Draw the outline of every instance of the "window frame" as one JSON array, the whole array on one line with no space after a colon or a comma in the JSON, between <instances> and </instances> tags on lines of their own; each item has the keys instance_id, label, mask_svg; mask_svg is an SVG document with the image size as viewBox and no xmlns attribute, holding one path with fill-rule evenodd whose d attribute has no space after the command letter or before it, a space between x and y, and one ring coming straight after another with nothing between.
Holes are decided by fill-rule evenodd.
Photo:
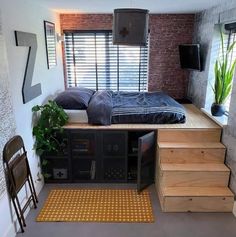
<instances>
[{"instance_id":1,"label":"window frame","mask_svg":"<svg viewBox=\"0 0 236 237\"><path fill-rule=\"evenodd\" d=\"M146 52L142 52L143 56L143 57L140 56L139 60L138 79L138 84L137 88L132 91L147 91L148 89L148 83L149 63L149 36L147 46L135 46L135 47L140 47L139 51L141 55L142 47L145 51ZM108 40L107 39L108 44L110 43L109 39L110 35L109 34L112 34L112 30L64 30L63 33L64 35L68 34L85 33L90 33L95 35L101 33L108 34ZM117 76L116 80L117 84L116 90L119 91L120 89L120 85L122 85L122 83L120 83L120 76L119 76L121 71L119 70L120 66L119 61L120 63L120 55L119 57L120 46L118 45L113 45L117 47L117 59L116 64L117 68L116 72ZM66 46L66 42L64 42L63 45L64 70L65 78L65 84L66 88L70 87L68 84L68 70L67 63ZM95 58L96 78L95 77L96 83L96 90L100 90L99 85L99 79L97 73L97 58ZM112 84L110 78L109 79L110 73L108 77L107 75L104 79L109 81L108 85ZM78 84L78 80L75 79L74 82L75 82L75 86L81 86ZM109 64L105 63L105 67L110 67L111 66L110 62ZM75 58L73 55L74 65L75 67ZM95 42L95 54L96 52L96 40ZM109 52L110 47L109 46L105 49L107 50L107 48ZM106 74L110 72L110 70L106 70ZM106 57L106 61L110 56L108 52L109 57ZM142 70L143 67L145 67L145 70ZM107 87L105 89L109 89L109 86ZM145 76L142 75L144 72ZM129 47L134 47L133 45ZM143 64L142 60L144 60ZM73 45L74 47L74 42Z\"/></svg>"},{"instance_id":2,"label":"window frame","mask_svg":"<svg viewBox=\"0 0 236 237\"><path fill-rule=\"evenodd\" d=\"M227 29L227 24L226 23L225 27L227 34L227 45L226 50L228 49L232 42L232 38L233 36L233 41L235 41L236 39L236 28L231 28ZM231 92L226 101L225 102L226 107L225 105L226 112L225 115L227 116L229 115L230 103L231 101L232 89ZM231 58L231 60L234 55L235 55L235 59L236 57L236 48L234 48L233 52L232 50ZM236 26L236 23L231 23L235 26ZM235 73L234 71L234 75L235 77ZM230 24L229 24L228 25L232 25ZM234 81L234 76L233 79Z\"/></svg>"}]
</instances>

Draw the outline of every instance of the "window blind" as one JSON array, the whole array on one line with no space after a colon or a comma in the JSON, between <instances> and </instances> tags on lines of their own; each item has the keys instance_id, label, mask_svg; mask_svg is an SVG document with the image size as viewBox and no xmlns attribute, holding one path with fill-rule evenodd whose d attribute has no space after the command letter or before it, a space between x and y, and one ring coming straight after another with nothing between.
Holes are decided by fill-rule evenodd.
<instances>
[{"instance_id":1,"label":"window blind","mask_svg":"<svg viewBox=\"0 0 236 237\"><path fill-rule=\"evenodd\" d=\"M109 89L116 91L147 91L148 63L148 46L121 46L113 45L112 40L112 31L65 31L65 44L64 42L65 50L65 61L66 65L67 87L74 87L81 86L97 90Z\"/></svg>"}]
</instances>

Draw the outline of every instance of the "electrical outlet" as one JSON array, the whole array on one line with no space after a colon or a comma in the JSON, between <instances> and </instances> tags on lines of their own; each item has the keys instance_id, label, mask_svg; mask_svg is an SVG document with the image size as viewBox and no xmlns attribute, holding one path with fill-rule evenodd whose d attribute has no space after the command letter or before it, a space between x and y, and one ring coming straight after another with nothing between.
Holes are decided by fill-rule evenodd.
<instances>
[{"instance_id":1,"label":"electrical outlet","mask_svg":"<svg viewBox=\"0 0 236 237\"><path fill-rule=\"evenodd\" d=\"M42 176L38 171L37 176L37 180L36 178L35 183L43 181L42 180Z\"/></svg>"}]
</instances>

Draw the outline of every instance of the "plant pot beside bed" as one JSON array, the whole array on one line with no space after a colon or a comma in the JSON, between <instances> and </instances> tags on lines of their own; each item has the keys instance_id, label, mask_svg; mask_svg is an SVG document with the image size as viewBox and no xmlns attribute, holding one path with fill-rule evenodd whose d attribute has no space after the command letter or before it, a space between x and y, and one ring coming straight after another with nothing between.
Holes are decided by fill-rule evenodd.
<instances>
[{"instance_id":1,"label":"plant pot beside bed","mask_svg":"<svg viewBox=\"0 0 236 237\"><path fill-rule=\"evenodd\" d=\"M224 49L224 39L222 31L220 31L221 43L221 53L215 63L215 83L213 87L212 88L214 92L215 100L211 107L211 112L213 116L221 116L225 114L225 107L224 105L231 92L232 88L234 72L235 72L236 60L232 57L234 46L235 48L236 41L235 41L230 45L229 45L227 50Z\"/></svg>"},{"instance_id":2,"label":"plant pot beside bed","mask_svg":"<svg viewBox=\"0 0 236 237\"><path fill-rule=\"evenodd\" d=\"M223 104L219 104L213 103L211 107L211 112L213 116L220 116L224 115L226 110L225 111L225 106Z\"/></svg>"}]
</instances>

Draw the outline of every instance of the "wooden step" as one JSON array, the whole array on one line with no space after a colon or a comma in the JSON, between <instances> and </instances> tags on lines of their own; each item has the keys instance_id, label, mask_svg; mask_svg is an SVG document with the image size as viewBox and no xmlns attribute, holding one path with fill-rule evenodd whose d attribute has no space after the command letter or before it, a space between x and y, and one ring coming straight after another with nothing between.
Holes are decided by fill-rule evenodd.
<instances>
[{"instance_id":1,"label":"wooden step","mask_svg":"<svg viewBox=\"0 0 236 237\"><path fill-rule=\"evenodd\" d=\"M232 212L234 201L234 196L230 189L226 187L169 187L165 188L161 188L159 191L159 195L161 206L163 211L168 212Z\"/></svg>"},{"instance_id":2,"label":"wooden step","mask_svg":"<svg viewBox=\"0 0 236 237\"><path fill-rule=\"evenodd\" d=\"M161 163L177 163L181 164L188 163L224 163L225 157L225 149L224 145L218 142L206 143L174 143L164 142L160 142L158 143L159 155L159 159Z\"/></svg>"},{"instance_id":3,"label":"wooden step","mask_svg":"<svg viewBox=\"0 0 236 237\"><path fill-rule=\"evenodd\" d=\"M226 165L222 164L176 164L162 163L161 166L163 171L188 171L193 172L198 171L196 172L201 171L211 172L214 171L225 172L229 172L229 168Z\"/></svg>"},{"instance_id":4,"label":"wooden step","mask_svg":"<svg viewBox=\"0 0 236 237\"><path fill-rule=\"evenodd\" d=\"M230 172L229 168L222 164L181 164L161 163L159 173L160 171L160 182L163 187L213 187L215 186L220 187L224 187L228 186L229 176Z\"/></svg>"},{"instance_id":5,"label":"wooden step","mask_svg":"<svg viewBox=\"0 0 236 237\"><path fill-rule=\"evenodd\" d=\"M220 142L221 136L221 128L211 128L209 129L159 129L158 132L158 142L187 142L209 142Z\"/></svg>"},{"instance_id":6,"label":"wooden step","mask_svg":"<svg viewBox=\"0 0 236 237\"><path fill-rule=\"evenodd\" d=\"M167 188L163 188L163 195L166 196L174 197L177 196L184 197L197 196L195 197L202 196L227 196L234 197L234 195L228 187L165 187Z\"/></svg>"},{"instance_id":7,"label":"wooden step","mask_svg":"<svg viewBox=\"0 0 236 237\"><path fill-rule=\"evenodd\" d=\"M191 143L187 142L159 142L158 145L158 147L164 149L171 148L182 149L180 148L190 149L195 148L199 148L220 149L225 149L225 147L222 143L218 142L197 142Z\"/></svg>"}]
</instances>

